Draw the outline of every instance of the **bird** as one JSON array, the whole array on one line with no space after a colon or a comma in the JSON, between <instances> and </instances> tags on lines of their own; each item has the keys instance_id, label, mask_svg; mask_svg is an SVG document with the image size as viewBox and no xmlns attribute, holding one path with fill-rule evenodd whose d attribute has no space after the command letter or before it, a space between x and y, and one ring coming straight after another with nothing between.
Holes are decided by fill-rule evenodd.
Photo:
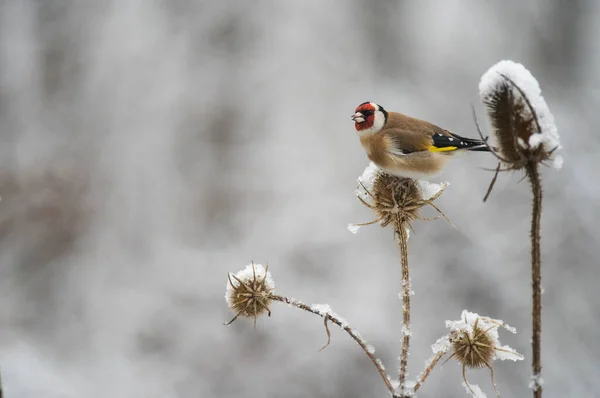
<instances>
[{"instance_id":1,"label":"bird","mask_svg":"<svg viewBox=\"0 0 600 398\"><path fill-rule=\"evenodd\" d=\"M362 102L356 109L351 118L355 123L355 128L362 146L370 160L389 174L410 179L427 180L438 175L442 172L447 161L456 155L470 151L490 151L489 147L485 141L460 136L429 122L399 113L386 111L381 105L373 102Z\"/></svg>"}]
</instances>

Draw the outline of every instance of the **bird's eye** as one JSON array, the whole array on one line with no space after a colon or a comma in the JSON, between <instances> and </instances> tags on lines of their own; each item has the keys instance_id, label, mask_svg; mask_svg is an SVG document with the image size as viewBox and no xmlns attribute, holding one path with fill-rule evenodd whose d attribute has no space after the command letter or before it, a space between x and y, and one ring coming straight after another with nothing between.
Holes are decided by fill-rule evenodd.
<instances>
[{"instance_id":1,"label":"bird's eye","mask_svg":"<svg viewBox=\"0 0 600 398\"><path fill-rule=\"evenodd\" d=\"M368 116L373 115L374 113L374 111L372 110L366 110L362 111L363 115Z\"/></svg>"}]
</instances>

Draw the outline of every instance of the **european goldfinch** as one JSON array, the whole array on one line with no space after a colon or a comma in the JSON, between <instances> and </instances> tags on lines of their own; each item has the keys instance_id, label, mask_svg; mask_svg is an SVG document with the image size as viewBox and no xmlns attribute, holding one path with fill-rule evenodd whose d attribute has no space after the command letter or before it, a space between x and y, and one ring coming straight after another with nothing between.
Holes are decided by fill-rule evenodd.
<instances>
[{"instance_id":1,"label":"european goldfinch","mask_svg":"<svg viewBox=\"0 0 600 398\"><path fill-rule=\"evenodd\" d=\"M385 171L394 175L414 179L428 179L435 176L441 172L447 160L457 154L469 151L489 151L487 145L481 140L461 137L426 121L413 118L396 112L388 112L380 105L370 102L364 102L358 106L351 118L355 123L355 128L361 143L370 160Z\"/></svg>"}]
</instances>

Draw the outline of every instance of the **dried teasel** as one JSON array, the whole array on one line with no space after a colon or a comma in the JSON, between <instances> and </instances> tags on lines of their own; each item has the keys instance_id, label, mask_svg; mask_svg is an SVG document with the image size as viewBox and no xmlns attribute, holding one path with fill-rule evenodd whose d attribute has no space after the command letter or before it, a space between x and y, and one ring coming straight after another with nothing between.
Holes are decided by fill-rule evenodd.
<instances>
[{"instance_id":1,"label":"dried teasel","mask_svg":"<svg viewBox=\"0 0 600 398\"><path fill-rule=\"evenodd\" d=\"M377 167L374 163L370 163L358 180L358 186L356 192L358 199L366 206L373 210L377 218L372 222L361 224L349 224L348 229L355 234L360 226L373 224L378 222L383 228L391 224L398 233L404 226L408 226L417 219L428 219L420 216L420 209L428 205L433 207L442 217L449 221L442 211L432 202L442 194L448 183L437 184L389 175Z\"/></svg>"},{"instance_id":2,"label":"dried teasel","mask_svg":"<svg viewBox=\"0 0 600 398\"><path fill-rule=\"evenodd\" d=\"M468 383L466 377L466 368L477 369L486 367L490 370L492 383L497 395L499 396L495 383L492 362L497 359L502 360L522 360L523 356L510 347L501 345L499 341L498 328L501 327L515 334L516 330L502 321L480 316L478 314L463 310L460 321L446 321L446 327L450 328L449 334L439 339L432 347L434 354L452 353L445 362L451 359L457 360L462 366L462 373L465 386L472 395L476 396L474 389Z\"/></svg>"},{"instance_id":3,"label":"dried teasel","mask_svg":"<svg viewBox=\"0 0 600 398\"><path fill-rule=\"evenodd\" d=\"M486 366L491 369L490 364L494 355L495 349L494 343L492 337L488 334L488 330L479 325L479 317L472 326L471 330L461 329L451 331L450 336L450 342L452 343L453 355L456 360L464 366L462 367L477 369Z\"/></svg>"},{"instance_id":4,"label":"dried teasel","mask_svg":"<svg viewBox=\"0 0 600 398\"><path fill-rule=\"evenodd\" d=\"M254 325L256 325L256 319L261 315L267 313L270 317L270 305L273 300L272 295L275 286L271 275L268 271L268 264L266 267L260 264L254 264L253 262L244 269L235 274L229 273L225 298L229 307L236 314L232 320L225 325L229 325L235 321L239 316L254 318Z\"/></svg>"},{"instance_id":5,"label":"dried teasel","mask_svg":"<svg viewBox=\"0 0 600 398\"><path fill-rule=\"evenodd\" d=\"M352 224L347 227L351 232L356 233L361 225L367 225L379 222L382 227L392 225L400 250L400 256L402 288L399 296L402 300L402 330L403 334L400 358L398 384L394 391L399 390L398 394L392 392L392 396L405 396L411 388L407 380L407 369L411 334L410 330L410 305L412 292L410 280L410 269L408 263L408 247L407 243L412 222L418 219L427 219L420 216L420 209L428 205L433 207L444 218L449 221L440 209L432 202L440 196L447 184L433 184L428 182L393 176L386 173L371 162L359 178L356 193L359 200L366 206L375 212L376 220L363 224Z\"/></svg>"},{"instance_id":6,"label":"dried teasel","mask_svg":"<svg viewBox=\"0 0 600 398\"><path fill-rule=\"evenodd\" d=\"M561 147L553 117L544 99L541 95L541 90L537 81L523 65L510 61L501 61L489 69L481 78L479 85L480 98L485 106L498 144L498 154L494 151L507 171L521 169L529 162L541 163L549 161L552 167L561 168L563 159L554 152Z\"/></svg>"}]
</instances>

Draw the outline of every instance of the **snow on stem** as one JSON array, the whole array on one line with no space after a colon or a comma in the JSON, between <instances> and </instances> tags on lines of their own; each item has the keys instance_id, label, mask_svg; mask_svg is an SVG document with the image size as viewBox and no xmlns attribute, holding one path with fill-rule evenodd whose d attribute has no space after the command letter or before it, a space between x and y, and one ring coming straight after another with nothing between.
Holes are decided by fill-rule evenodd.
<instances>
[{"instance_id":1,"label":"snow on stem","mask_svg":"<svg viewBox=\"0 0 600 398\"><path fill-rule=\"evenodd\" d=\"M408 239L407 228L402 222L396 232L399 240L401 264L402 292L402 309L403 315L402 332L402 343L399 367L399 388L402 394L406 389L407 368L411 334L410 331L410 307L411 303L410 300L411 294L410 271L408 264L408 254L407 241Z\"/></svg>"},{"instance_id":2,"label":"snow on stem","mask_svg":"<svg viewBox=\"0 0 600 398\"><path fill-rule=\"evenodd\" d=\"M328 327L328 322L330 321L338 326L349 334L363 350L373 363L380 374L386 386L394 398L399 398L388 374L381 360L375 356L375 349L364 340L361 335L350 326L345 319L342 318L332 311L328 304L324 304L308 305L294 299L277 295L272 295L270 299L281 302L313 314L323 317L328 338L328 342L322 349L328 346L330 339L330 333Z\"/></svg>"}]
</instances>

